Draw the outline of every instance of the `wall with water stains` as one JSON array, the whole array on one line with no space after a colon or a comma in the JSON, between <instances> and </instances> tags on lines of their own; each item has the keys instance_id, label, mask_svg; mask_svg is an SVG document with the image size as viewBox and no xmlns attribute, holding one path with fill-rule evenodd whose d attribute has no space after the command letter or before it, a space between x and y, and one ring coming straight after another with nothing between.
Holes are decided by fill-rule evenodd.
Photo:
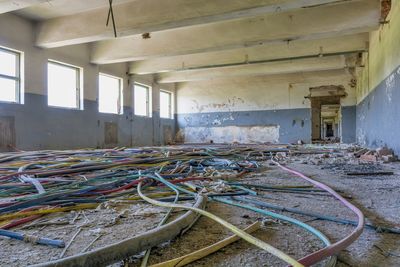
<instances>
[{"instance_id":1,"label":"wall with water stains","mask_svg":"<svg viewBox=\"0 0 400 267\"><path fill-rule=\"evenodd\" d=\"M357 99L357 124L356 128L357 140L360 144L374 148L381 146L387 146L395 150L398 155L400 155L400 140L399 135L400 129L400 125L398 117L400 113L400 48L400 1L392 1L392 8L386 20L386 23L382 24L379 30L371 33L369 44L369 53L364 54L364 66L358 70Z\"/></svg>"},{"instance_id":2,"label":"wall with water stains","mask_svg":"<svg viewBox=\"0 0 400 267\"><path fill-rule=\"evenodd\" d=\"M245 142L267 142L282 143L302 141L311 142L310 101L306 97L309 93L309 88L314 86L329 85L343 85L346 89L347 96L340 101L343 107L355 107L355 89L350 86L351 78L350 74L343 77L310 81L295 78L292 83L290 75L283 79L272 79L268 76L240 77L229 79L181 83L177 85L177 120L179 128L178 138L188 142L230 141ZM355 120L355 113L349 112L347 108L343 114L347 123ZM354 129L344 132L346 141L354 141ZM258 137L254 132L260 133Z\"/></svg>"}]
</instances>

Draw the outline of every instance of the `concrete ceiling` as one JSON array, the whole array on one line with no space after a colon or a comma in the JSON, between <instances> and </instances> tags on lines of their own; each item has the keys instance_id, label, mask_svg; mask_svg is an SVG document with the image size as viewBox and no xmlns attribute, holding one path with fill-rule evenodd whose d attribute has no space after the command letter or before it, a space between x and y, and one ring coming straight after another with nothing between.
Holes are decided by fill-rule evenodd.
<instances>
[{"instance_id":1,"label":"concrete ceiling","mask_svg":"<svg viewBox=\"0 0 400 267\"><path fill-rule=\"evenodd\" d=\"M334 118L338 116L340 109L340 105L322 105L321 108L321 117L324 118Z\"/></svg>"},{"instance_id":2,"label":"concrete ceiling","mask_svg":"<svg viewBox=\"0 0 400 267\"><path fill-rule=\"evenodd\" d=\"M26 8L22 7L16 12L17 14L28 18L37 21L42 21L64 16L87 12L96 9L108 7L108 0L19 0L15 1L3 0L3 2L7 2L11 3L16 2L26 2ZM123 3L137 1L144 1L142 0L112 0L117 5Z\"/></svg>"},{"instance_id":3,"label":"concrete ceiling","mask_svg":"<svg viewBox=\"0 0 400 267\"><path fill-rule=\"evenodd\" d=\"M337 2L337 0L304 0L300 1L288 0L249 0L245 1L239 0L192 0L189 2L185 0L143 0L114 5L114 10L118 32L118 36L122 37L135 35L150 32L156 32L186 27L238 19L254 17L272 13L276 13L323 4L329 4ZM104 21L108 12L108 7L45 21L40 24L39 28L37 44L42 47L54 47L109 39L114 36L111 30L105 31ZM84 25L86 27L78 27Z\"/></svg>"},{"instance_id":4,"label":"concrete ceiling","mask_svg":"<svg viewBox=\"0 0 400 267\"><path fill-rule=\"evenodd\" d=\"M108 0L30 0L0 0L0 13L12 11L17 14L38 21L36 45L45 48L49 48L86 43L90 43L92 63L103 64L122 62L131 62L129 72L136 75L156 73L159 83L169 83L229 78L240 76L275 75L289 77L290 74L340 71L355 67L357 63L358 54L368 49L368 33L378 28L381 18L381 0L201 0L114 0L114 13L116 20L118 38L114 38L112 27L106 27L105 23L108 12ZM148 39L141 34L148 33Z\"/></svg>"},{"instance_id":5,"label":"concrete ceiling","mask_svg":"<svg viewBox=\"0 0 400 267\"><path fill-rule=\"evenodd\" d=\"M346 56L325 56L327 57L304 58L302 59L286 60L260 63L244 64L222 67L217 67L205 68L193 70L165 72L158 75L157 80L160 83L170 83L194 81L209 79L216 79L226 77L231 77L257 75L267 75L315 71L322 70L330 70L341 69L351 67L356 67L352 64L355 60L346 60Z\"/></svg>"},{"instance_id":6,"label":"concrete ceiling","mask_svg":"<svg viewBox=\"0 0 400 267\"><path fill-rule=\"evenodd\" d=\"M31 6L38 5L47 1L45 0L12 0L14 1L6 0L0 0L0 14L1 14L22 9L27 8Z\"/></svg>"},{"instance_id":7,"label":"concrete ceiling","mask_svg":"<svg viewBox=\"0 0 400 267\"><path fill-rule=\"evenodd\" d=\"M264 61L271 61L292 59L291 60L307 57L318 57L323 55L336 54L345 54L360 51L366 51L368 48L368 43L369 37L367 33L360 33L360 34L341 36L330 38L311 40L296 40L282 44L281 42L270 44L211 52L164 57L135 61L130 64L130 73L135 74L141 74L158 73L202 68L213 67L221 67L233 65L257 63Z\"/></svg>"}]
</instances>

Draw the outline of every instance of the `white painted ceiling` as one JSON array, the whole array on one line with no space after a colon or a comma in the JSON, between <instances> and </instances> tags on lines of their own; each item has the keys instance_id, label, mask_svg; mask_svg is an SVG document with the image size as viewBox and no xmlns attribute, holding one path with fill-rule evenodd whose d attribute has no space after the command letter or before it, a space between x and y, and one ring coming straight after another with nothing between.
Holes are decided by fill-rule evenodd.
<instances>
[{"instance_id":1,"label":"white painted ceiling","mask_svg":"<svg viewBox=\"0 0 400 267\"><path fill-rule=\"evenodd\" d=\"M274 75L286 75L319 71L332 71L343 70L351 74L358 65L358 59L361 53L367 51L369 32L378 29L381 19L381 0L349 0L345 1L331 0L113 0L118 39L114 37L113 28L105 25L109 4L108 0L0 0L0 13L11 12L15 14L39 22L35 25L37 33L36 45L45 48L91 43L91 62L98 64L106 64L120 62L130 62L130 74L157 74L158 82L173 83L269 74Z\"/></svg>"},{"instance_id":2,"label":"white painted ceiling","mask_svg":"<svg viewBox=\"0 0 400 267\"><path fill-rule=\"evenodd\" d=\"M41 21L58 17L70 15L84 12L110 6L108 0L45 0L43 3L35 5L22 9L15 11L15 13L21 16L37 21ZM123 3L137 1L146 1L144 0L113 0L113 4L116 5Z\"/></svg>"}]
</instances>

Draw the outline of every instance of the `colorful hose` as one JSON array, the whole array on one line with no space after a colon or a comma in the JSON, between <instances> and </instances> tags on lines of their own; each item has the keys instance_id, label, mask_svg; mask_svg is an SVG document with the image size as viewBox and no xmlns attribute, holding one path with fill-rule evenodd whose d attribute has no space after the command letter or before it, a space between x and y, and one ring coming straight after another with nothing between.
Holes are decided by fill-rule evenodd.
<instances>
[{"instance_id":1,"label":"colorful hose","mask_svg":"<svg viewBox=\"0 0 400 267\"><path fill-rule=\"evenodd\" d=\"M233 225L209 212L199 209L179 204L174 204L157 201L147 197L141 192L141 186L142 182L140 182L137 189L140 196L146 201L154 205L171 208L179 208L194 211L215 221L219 223L228 229L248 242L274 255L284 261L296 267L304 266L300 263L280 250L254 237ZM180 188L173 185L174 184L164 183L172 189L174 187L179 190L185 192L185 191Z\"/></svg>"},{"instance_id":2,"label":"colorful hose","mask_svg":"<svg viewBox=\"0 0 400 267\"><path fill-rule=\"evenodd\" d=\"M349 202L330 187L320 182L314 180L297 171L291 169L287 167L283 166L278 162L272 159L272 162L282 169L299 177L328 192L342 203L356 214L358 218L358 224L351 234L342 239L335 243L329 246L319 250L299 260L299 262L307 266L314 264L330 256L335 255L353 243L361 234L363 230L364 226L364 216L362 212L355 206Z\"/></svg>"},{"instance_id":3,"label":"colorful hose","mask_svg":"<svg viewBox=\"0 0 400 267\"><path fill-rule=\"evenodd\" d=\"M273 218L288 222L292 224L300 227L306 230L315 236L323 242L327 247L331 245L331 243L327 237L322 233L318 230L311 226L296 219L286 216L257 208L239 203L225 198L217 197L213 197L212 199L219 202L238 207L253 211ZM336 257L334 256L333 255L327 265L333 267L336 263Z\"/></svg>"},{"instance_id":4,"label":"colorful hose","mask_svg":"<svg viewBox=\"0 0 400 267\"><path fill-rule=\"evenodd\" d=\"M0 229L0 236L4 236L15 239L36 244L52 246L63 248L65 245L64 241L60 240L56 240L45 238L28 235L2 229Z\"/></svg>"}]
</instances>

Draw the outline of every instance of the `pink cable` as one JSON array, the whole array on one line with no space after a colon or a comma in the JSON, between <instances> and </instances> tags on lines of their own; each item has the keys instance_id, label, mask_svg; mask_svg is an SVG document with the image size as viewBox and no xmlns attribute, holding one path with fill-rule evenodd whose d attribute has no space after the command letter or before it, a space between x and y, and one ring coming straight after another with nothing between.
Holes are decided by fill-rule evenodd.
<instances>
[{"instance_id":1,"label":"pink cable","mask_svg":"<svg viewBox=\"0 0 400 267\"><path fill-rule=\"evenodd\" d=\"M286 171L296 175L320 188L328 192L350 209L357 215L358 219L358 225L351 234L342 239L337 242L332 244L329 246L319 250L306 256L299 260L299 262L306 266L312 265L330 256L338 254L342 250L350 245L360 236L363 231L364 225L364 216L362 212L355 206L349 202L334 190L328 186L320 182L314 180L297 171L291 169L283 166L279 163L273 160L271 161L282 169Z\"/></svg>"}]
</instances>

